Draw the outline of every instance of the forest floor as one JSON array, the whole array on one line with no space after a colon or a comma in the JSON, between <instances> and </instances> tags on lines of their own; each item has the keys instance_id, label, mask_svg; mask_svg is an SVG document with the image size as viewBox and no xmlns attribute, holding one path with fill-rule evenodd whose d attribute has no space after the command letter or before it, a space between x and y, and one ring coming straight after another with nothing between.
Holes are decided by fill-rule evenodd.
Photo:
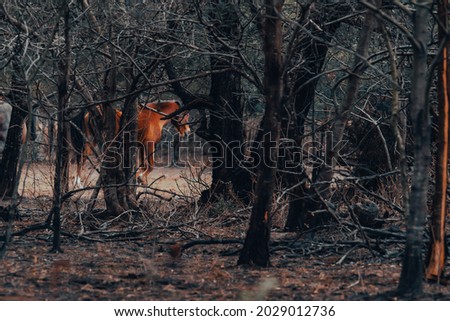
<instances>
[{"instance_id":1,"label":"forest floor","mask_svg":"<svg viewBox=\"0 0 450 321\"><path fill-rule=\"evenodd\" d=\"M370 250L357 230L349 225L330 225L312 234L282 233L285 208L281 206L276 210L271 245L271 268L240 267L236 264L248 224L250 209L234 202L222 200L212 205L202 206L196 202L198 190L209 181L209 170L173 168L156 168L151 176L158 179L150 189L144 189L140 201L143 211L138 214L125 214L117 218L99 218L94 214L84 212L89 201L90 192L75 196L65 204L62 225L64 232L62 240L63 253L49 253L53 233L48 230L36 230L14 238L1 262L0 277L0 300L397 300L397 296L389 294L397 287L400 274L404 226L403 219L393 217L391 225L369 235L371 242ZM51 206L51 167L45 164L35 164L28 167L20 210L21 220L14 222L14 231L44 222ZM450 285L427 284L419 300L450 300ZM0 222L2 236L7 223ZM170 191L162 194L161 189Z\"/></svg>"}]
</instances>

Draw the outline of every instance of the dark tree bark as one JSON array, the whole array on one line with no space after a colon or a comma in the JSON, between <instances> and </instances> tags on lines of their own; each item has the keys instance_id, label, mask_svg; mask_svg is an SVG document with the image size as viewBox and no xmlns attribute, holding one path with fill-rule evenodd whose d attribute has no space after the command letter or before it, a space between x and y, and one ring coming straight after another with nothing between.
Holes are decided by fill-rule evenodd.
<instances>
[{"instance_id":1,"label":"dark tree bark","mask_svg":"<svg viewBox=\"0 0 450 321\"><path fill-rule=\"evenodd\" d=\"M101 164L100 173L101 180L105 197L105 201L108 214L112 216L118 216L129 209L126 198L125 185L125 177L122 166L120 147L115 139L116 135L116 115L115 111L110 103L107 102L103 104L104 120L104 127L105 143L102 149L103 155L103 160ZM112 98L115 91L115 84L116 70L115 61L112 59L110 71L106 74L105 85L104 100L107 101Z\"/></svg>"},{"instance_id":2,"label":"dark tree bark","mask_svg":"<svg viewBox=\"0 0 450 321\"><path fill-rule=\"evenodd\" d=\"M138 112L137 95L131 95L125 100L119 127L119 132L117 136L117 140L123 143L123 165L124 179L127 183L125 186L126 189L125 194L128 204L133 209L138 209L139 207L136 198L136 187L130 186L136 183L136 175L135 177L137 155L139 146L135 144L138 140L137 128ZM127 76L127 92L132 92L136 90L140 78L143 74L133 75L132 68L127 68L125 72ZM148 70L151 66L147 68Z\"/></svg>"},{"instance_id":3,"label":"dark tree bark","mask_svg":"<svg viewBox=\"0 0 450 321\"><path fill-rule=\"evenodd\" d=\"M283 128L287 128L287 135L298 148L302 147L302 136L304 135L305 121L314 104L315 92L317 81L316 77L321 71L328 49L327 41L334 33L340 25L340 17L346 15L348 11L348 4L343 3L335 5L333 14L329 14L323 22L322 32L313 39L309 37L299 43L297 47L303 61L301 67L293 76L293 90L294 103L291 109L286 108L283 120ZM323 205L317 194L320 193L325 200L328 195L329 185L321 186L316 189L308 189L305 184L299 183L306 177L301 165L289 170L286 180L288 188L292 188L289 193L289 210L285 226L286 230L305 229L313 227L321 222L325 218L317 216L313 217L308 214ZM346 122L356 96L359 85L360 77L365 68L364 58L367 54L371 36L375 23L375 19L372 12L368 12L365 17L364 23L355 58L353 72L350 76L345 104L337 109L333 124L334 132L334 137L342 137ZM317 177L312 178L321 181L330 181L333 173L333 156L338 152L332 149L337 146L331 138L327 143L326 160L328 161L318 172ZM380 1L376 1L376 5L380 5ZM323 41L317 40L322 37ZM291 174L296 171L296 175ZM339 138L334 140L339 141Z\"/></svg>"},{"instance_id":4,"label":"dark tree bark","mask_svg":"<svg viewBox=\"0 0 450 321\"><path fill-rule=\"evenodd\" d=\"M319 179L329 183L332 179L335 165L339 157L339 153L347 122L353 109L353 105L357 97L362 75L367 66L366 59L371 41L371 37L376 23L376 19L374 14L371 10L367 10L361 32L354 58L353 69L348 78L345 98L341 106L336 106L335 114L332 125L332 134L326 144L326 159L327 163L319 175ZM326 182L322 189L321 193L326 197L328 193L329 186ZM378 9L381 4L381 0L369 0Z\"/></svg>"},{"instance_id":5,"label":"dark tree bark","mask_svg":"<svg viewBox=\"0 0 450 321\"><path fill-rule=\"evenodd\" d=\"M69 129L68 124L65 120L65 110L67 106L68 98L68 90L70 63L71 57L70 24L70 14L68 2L62 1L61 14L64 21L64 32L65 48L63 58L59 61L60 77L58 83L58 90L57 137L56 160L55 166L54 189L53 204L51 213L53 230L53 240L51 252L62 252L61 247L61 216L62 202L61 197L63 193L67 192L68 182L68 158L69 160L68 137Z\"/></svg>"},{"instance_id":6,"label":"dark tree bark","mask_svg":"<svg viewBox=\"0 0 450 321\"><path fill-rule=\"evenodd\" d=\"M423 238L426 216L428 211L427 202L427 194L431 156L430 155L430 121L428 104L427 71L427 44L429 40L428 19L433 1L427 0L417 0L416 5L416 10L413 17L415 44L413 44L413 66L410 113L414 140L414 169L412 175L412 180L407 227L406 246L398 290L399 294L403 296L416 296L422 293L423 284L423 265L422 252L424 243Z\"/></svg>"},{"instance_id":7,"label":"dark tree bark","mask_svg":"<svg viewBox=\"0 0 450 321\"><path fill-rule=\"evenodd\" d=\"M119 200L117 192L117 165L119 162L116 153L113 153L112 143L115 136L115 113L111 105L108 100L114 96L116 88L116 77L117 69L114 63L115 55L106 42L103 42L102 49L105 53L109 53L109 63L105 73L104 78L104 87L101 93L103 100L107 102L102 105L102 113L98 113L93 105L93 115L94 129L99 130L94 133L95 140L104 153L104 157L100 169L100 178L104 193L104 196L108 214L117 216L126 210L119 204ZM104 35L97 19L88 0L81 0L80 2L85 13L90 27L99 35ZM110 13L107 9L109 3L102 3L103 8L108 22L111 20ZM91 95L83 84L78 83L85 93L83 95L86 100ZM107 27L111 28L110 23Z\"/></svg>"},{"instance_id":8,"label":"dark tree bark","mask_svg":"<svg viewBox=\"0 0 450 321\"><path fill-rule=\"evenodd\" d=\"M297 63L301 58L302 64L292 77L292 93L286 93L294 98L293 104L289 104L283 111L282 124L282 128L287 130L287 136L294 144L294 152L301 150L305 128L305 122L314 105L315 92L318 81L318 76L321 72L328 50L327 40L332 36L339 26L340 22L332 23L329 22L336 20L342 14L336 7L335 14L327 16L327 20L323 21L322 32L315 35L316 39L311 39L308 37L298 43L294 49L297 53L293 60L293 65ZM285 227L286 230L294 230L306 228L305 224L308 219L307 214L309 210L312 210L311 203L314 199L306 185L301 183L305 176L304 170L302 164L302 160L292 158L295 154L289 154L289 150L285 152L288 156L285 162L289 160L289 164L297 164L293 168L287 169L289 173L285 177L287 185L286 188L292 188L289 193L289 209ZM323 41L317 40L322 37Z\"/></svg>"},{"instance_id":9,"label":"dark tree bark","mask_svg":"<svg viewBox=\"0 0 450 321\"><path fill-rule=\"evenodd\" d=\"M317 80L311 81L311 79L320 73L327 52L328 46L314 42L304 52L304 68L303 72L296 80L294 84L295 91L299 93L295 95L294 108L294 113L282 119L290 119L293 123L283 125L283 128L288 128L288 137L293 140L295 147L301 147L304 133L305 120L314 103L315 91ZM291 161L299 165L291 169L289 174L287 174L288 188L294 186L289 195L289 209L285 227L288 230L305 229L304 223L307 219L308 204L311 199L308 194L305 184L300 183L305 176L301 160L292 159ZM297 173L294 176L292 172Z\"/></svg>"},{"instance_id":10,"label":"dark tree bark","mask_svg":"<svg viewBox=\"0 0 450 321\"><path fill-rule=\"evenodd\" d=\"M110 101L115 98L117 86L117 80L118 64L114 47L106 42L104 42L102 48L108 55L105 65L108 65L104 77L104 87L101 94L104 102L102 105L102 115L94 111L95 116L93 120L96 125L94 129L99 129L99 133L94 135L99 146L102 150L103 157L100 169L100 179L103 189L106 206L106 215L117 216L131 209L137 209L137 205L133 196L133 190L127 186L130 172L126 173L124 168L123 141L123 135L117 135L116 120L116 113ZM98 34L106 37L111 36L113 29L112 23L113 15L109 2L102 3L102 8L106 18L108 30L103 33L96 17L92 11L88 0L82 0L81 2L90 25ZM124 115L121 122L122 129L133 116L133 109L136 96L132 95L125 101ZM89 97L88 93L85 97ZM126 160L130 163L129 159Z\"/></svg>"},{"instance_id":11,"label":"dark tree bark","mask_svg":"<svg viewBox=\"0 0 450 321\"><path fill-rule=\"evenodd\" d=\"M264 54L265 58L264 79L264 93L266 101L266 106L262 126L263 134L262 145L259 151L262 161L259 165L255 192L256 200L251 213L250 224L242 251L237 264L253 264L263 267L270 267L269 242L270 238L272 202L277 168L278 148L280 136L280 116L283 90L283 83L282 79L283 71L282 40L283 42L281 12L284 0L265 0L266 13L264 24Z\"/></svg>"},{"instance_id":12,"label":"dark tree bark","mask_svg":"<svg viewBox=\"0 0 450 321\"><path fill-rule=\"evenodd\" d=\"M18 53L13 59L13 72L11 88L8 98L13 108L11 113L11 117L6 141L0 166L0 199L5 197L8 198L13 197L20 175L18 172L18 168L22 141L22 126L28 111L28 94L29 90L23 69L18 58Z\"/></svg>"},{"instance_id":13,"label":"dark tree bark","mask_svg":"<svg viewBox=\"0 0 450 321\"><path fill-rule=\"evenodd\" d=\"M430 280L435 280L439 281L443 275L446 261L446 245L445 224L448 211L447 198L448 179L449 135L449 106L450 100L449 96L450 90L450 86L449 82L450 72L448 68L448 55L450 47L446 39L446 35L448 27L448 0L440 0L438 4L438 14L440 23L439 32L439 38L440 42L447 42L444 47L441 56L442 61L440 62L438 70L438 109L439 113L438 126L438 134L437 151L435 167L436 180L433 201L433 209L431 219L431 240L429 250L428 265L426 271L426 278Z\"/></svg>"},{"instance_id":14,"label":"dark tree bark","mask_svg":"<svg viewBox=\"0 0 450 321\"><path fill-rule=\"evenodd\" d=\"M226 195L227 189L227 184L231 183L236 191L240 190L239 184L233 184L233 170L242 158L241 153L237 152L242 144L244 136L243 129L243 106L241 98L241 75L233 71L212 74L210 93L214 106L210 111L210 122L208 128L208 139L213 149L212 180L210 196L214 199L217 195ZM232 47L236 46L240 36L240 23L233 1L225 1L214 0L210 9L210 18L213 22L214 27L210 31L210 40L217 55L210 55L211 70L220 70L232 67L236 68L237 59L233 58L234 53ZM227 45L223 45L224 39Z\"/></svg>"},{"instance_id":15,"label":"dark tree bark","mask_svg":"<svg viewBox=\"0 0 450 321\"><path fill-rule=\"evenodd\" d=\"M213 0L207 9L208 15L204 17L202 8L197 8L201 21L207 25L208 31L209 43L214 54L210 56L210 64L212 72L210 92L208 96L196 96L185 90L178 81L172 85L173 89L186 105L191 107L198 106L209 111L209 122L204 112L204 118L201 125L196 134L207 141L211 145L212 167L212 180L211 187L202 193L202 201L213 201L222 196L226 196L231 189L243 200L249 201L248 189L244 189L251 178L243 172L236 173L236 169L243 158L241 147L244 139L243 120L243 111L241 75L232 69L239 69L239 58L235 57L241 34L241 26L235 2L231 0L223 1ZM170 79L177 78L172 62L166 62L166 69ZM178 27L171 23L169 30L173 31ZM231 69L228 71L221 71L225 69Z\"/></svg>"},{"instance_id":16,"label":"dark tree bark","mask_svg":"<svg viewBox=\"0 0 450 321\"><path fill-rule=\"evenodd\" d=\"M6 101L4 96L0 94L0 156L2 155L5 144L10 121L11 118L12 106Z\"/></svg>"}]
</instances>

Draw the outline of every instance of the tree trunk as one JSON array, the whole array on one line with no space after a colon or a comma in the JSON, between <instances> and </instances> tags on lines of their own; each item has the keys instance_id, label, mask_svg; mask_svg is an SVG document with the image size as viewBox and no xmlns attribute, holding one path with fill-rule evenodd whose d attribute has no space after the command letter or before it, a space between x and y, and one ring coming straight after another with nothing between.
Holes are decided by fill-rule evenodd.
<instances>
[{"instance_id":1,"label":"tree trunk","mask_svg":"<svg viewBox=\"0 0 450 321\"><path fill-rule=\"evenodd\" d=\"M28 93L29 91L22 66L18 60L18 54L13 59L13 72L11 90L8 96L10 102L13 108L11 113L11 117L5 146L0 164L0 199L13 197L17 183L20 178L20 173L18 173L18 169L22 140L22 126L28 110Z\"/></svg>"},{"instance_id":2,"label":"tree trunk","mask_svg":"<svg viewBox=\"0 0 450 321\"><path fill-rule=\"evenodd\" d=\"M264 25L264 53L265 57L264 80L264 91L266 102L266 107L262 125L263 133L262 147L259 151L262 162L259 166L255 193L256 200L251 213L250 224L242 251L237 264L253 264L264 267L270 266L269 243L270 238L272 201L274 189L275 177L277 168L278 148L280 136L280 114L283 89L282 72L282 43L283 39L281 13L284 0L265 0L266 14Z\"/></svg>"},{"instance_id":3,"label":"tree trunk","mask_svg":"<svg viewBox=\"0 0 450 321\"><path fill-rule=\"evenodd\" d=\"M135 173L136 169L136 162L139 146L137 145L138 137L137 129L138 125L138 112L137 95L131 95L125 100L120 123L118 137L118 141L123 143L123 165L124 179L126 183L126 187L125 196L130 207L137 210L139 207L136 198L136 187L130 185L136 185L136 179ZM132 92L136 90L139 79L142 75L133 76L132 67L125 69L125 74L127 78L127 92Z\"/></svg>"},{"instance_id":4,"label":"tree trunk","mask_svg":"<svg viewBox=\"0 0 450 321\"><path fill-rule=\"evenodd\" d=\"M305 129L305 122L311 109L313 109L315 96L315 91L318 81L317 77L321 72L328 50L327 44L315 40L311 40L308 36L304 41L300 41L296 49L301 56L296 59L293 64L297 63L301 58L302 62L300 69L296 73L293 88L293 92L294 102L290 112L286 107L283 111L287 111L282 120L282 128L287 128L287 137L292 140L296 149L300 148L300 153L303 143L303 137ZM286 230L294 230L306 228L305 224L309 218L307 216L308 210L312 210L310 205L312 199L308 189L301 182L305 176L302 160L293 159L289 159L289 162L293 162L296 166L288 170L289 172L286 176L287 188L293 188L289 193L289 209L285 227ZM340 23L332 23L323 27L324 32L316 37L329 37L335 32ZM330 15L329 18L336 19L336 15Z\"/></svg>"},{"instance_id":5,"label":"tree trunk","mask_svg":"<svg viewBox=\"0 0 450 321\"><path fill-rule=\"evenodd\" d=\"M210 197L214 198L219 195L225 195L227 190L226 185L231 183L235 191L240 192L240 185L233 181L233 167L242 159L240 151L244 137L243 130L243 106L241 98L241 75L233 71L212 74L210 94L215 106L210 112L210 122L208 128L208 139L213 149L212 180ZM232 66L236 67L236 60L231 56L235 53L230 48L223 44L224 36L228 44L234 47L240 37L240 24L236 10L232 1L222 1L214 0L210 15L215 24L215 29L211 32L210 37L214 50L219 55L211 55L210 61L212 70L221 70Z\"/></svg>"},{"instance_id":6,"label":"tree trunk","mask_svg":"<svg viewBox=\"0 0 450 321\"><path fill-rule=\"evenodd\" d=\"M8 131L11 118L12 108L12 106L6 101L4 96L0 95L0 157L2 154L4 149Z\"/></svg>"},{"instance_id":7,"label":"tree trunk","mask_svg":"<svg viewBox=\"0 0 450 321\"><path fill-rule=\"evenodd\" d=\"M353 64L353 69L349 75L345 98L342 104L337 106L332 124L331 135L327 135L325 163L318 175L318 180L324 183L318 185L318 191L326 200L329 195L329 183L333 177L335 167L340 156L339 154L347 122L353 109L353 105L358 95L358 91L360 84L360 79L367 66L366 59L371 41L371 37L376 21L373 11L367 10L357 46ZM369 0L378 9L381 4L381 0Z\"/></svg>"},{"instance_id":8,"label":"tree trunk","mask_svg":"<svg viewBox=\"0 0 450 321\"><path fill-rule=\"evenodd\" d=\"M427 196L430 162L430 118L427 98L428 94L427 85L427 45L429 40L428 19L432 4L431 0L417 0L414 17L414 30L415 44L413 44L414 56L411 95L411 120L414 139L414 168L412 176L412 180L407 227L406 246L398 290L399 294L405 296L416 296L422 293L423 265L422 255L424 227L428 210L427 203Z\"/></svg>"},{"instance_id":9,"label":"tree trunk","mask_svg":"<svg viewBox=\"0 0 450 321\"><path fill-rule=\"evenodd\" d=\"M435 191L433 199L433 209L431 219L431 240L429 252L428 263L426 271L426 278L430 280L435 280L439 281L443 274L446 260L446 247L445 222L448 211L447 201L449 141L449 96L450 88L449 79L450 73L448 69L448 56L450 45L446 44L441 54L442 58L438 71L438 108L439 112L438 127L438 134L437 151L435 167L435 174L436 178ZM440 23L439 34L439 39L441 43L446 40L446 34L448 27L448 0L440 0L438 6L438 14Z\"/></svg>"},{"instance_id":10,"label":"tree trunk","mask_svg":"<svg viewBox=\"0 0 450 321\"><path fill-rule=\"evenodd\" d=\"M61 247L61 219L62 201L61 199L62 193L66 193L68 188L68 165L69 153L68 138L69 128L68 124L65 120L65 111L69 97L68 92L69 75L71 56L70 23L69 20L70 18L69 3L64 1L61 8L61 14L64 20L64 32L65 48L63 58L59 61L60 77L58 84L58 89L57 138L56 160L55 167L54 188L53 205L52 209L53 241L51 252L62 252Z\"/></svg>"},{"instance_id":11,"label":"tree trunk","mask_svg":"<svg viewBox=\"0 0 450 321\"><path fill-rule=\"evenodd\" d=\"M102 150L103 155L103 159L100 170L100 175L103 188L106 206L108 215L117 216L130 209L129 208L126 199L126 193L123 189L125 188L125 176L123 170L121 159L122 152L121 154L119 143L115 140L116 116L115 111L109 103L103 104L104 118L105 143Z\"/></svg>"},{"instance_id":12,"label":"tree trunk","mask_svg":"<svg viewBox=\"0 0 450 321\"><path fill-rule=\"evenodd\" d=\"M103 158L100 169L100 178L103 189L106 206L108 215L117 216L129 209L126 198L125 176L121 160L121 155L120 151L115 140L116 134L116 114L109 100L114 98L116 92L117 70L118 66L116 60L115 49L106 42L103 42L102 49L109 53L108 66L106 69L104 79L104 87L102 93L102 99L106 102L102 105L103 115L99 115L94 111L95 116L94 121L102 134L102 139L96 139L102 151ZM106 37L111 36L112 30L112 14L109 2L99 3L106 17L109 35L102 31L98 21L92 10L88 0L82 0L81 4L91 27L97 34ZM93 135L99 138L99 135Z\"/></svg>"}]
</instances>

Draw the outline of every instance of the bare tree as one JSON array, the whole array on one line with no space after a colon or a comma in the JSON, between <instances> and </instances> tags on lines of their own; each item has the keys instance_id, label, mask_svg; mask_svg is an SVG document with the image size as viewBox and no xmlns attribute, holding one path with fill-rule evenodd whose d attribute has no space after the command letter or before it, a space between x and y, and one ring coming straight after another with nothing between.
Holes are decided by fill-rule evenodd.
<instances>
[{"instance_id":1,"label":"bare tree","mask_svg":"<svg viewBox=\"0 0 450 321\"><path fill-rule=\"evenodd\" d=\"M347 85L345 91L345 97L342 104L335 106L336 110L332 122L331 135L328 135L326 145L326 161L319 175L319 181L325 182L318 187L319 193L323 194L324 199L329 197L329 184L332 180L336 165L339 158L339 154L342 147L342 142L346 127L351 113L354 108L354 104L358 96L358 91L361 81L361 77L367 67L367 58L373 31L376 24L376 19L374 14L371 10L367 10L364 19L364 24L361 30L354 58L352 70L348 76ZM381 0L373 0L369 2L375 7L379 8L381 4Z\"/></svg>"},{"instance_id":2,"label":"bare tree","mask_svg":"<svg viewBox=\"0 0 450 321\"><path fill-rule=\"evenodd\" d=\"M210 113L210 117L208 138L214 149L211 191L213 195L226 195L227 183L231 183L236 191L240 186L232 178L233 164L238 164L241 159L241 154L236 152L242 145L244 136L243 131L243 111L241 75L230 68L239 68L239 60L235 58L235 50L241 37L241 30L239 18L234 1L212 1L212 6L210 10L210 18L214 27L210 32L210 37L213 49L219 55L211 55L210 62L212 70L222 70L227 68L231 70L211 75L211 88L210 93L214 106Z\"/></svg>"},{"instance_id":3,"label":"bare tree","mask_svg":"<svg viewBox=\"0 0 450 321\"><path fill-rule=\"evenodd\" d=\"M416 296L422 292L423 266L422 251L424 242L423 238L426 216L428 211L427 200L428 182L431 158L430 153L430 120L428 104L428 84L427 45L430 35L427 25L430 11L433 2L429 0L417 1L413 18L414 28L414 38L413 47L414 55L412 79L411 100L410 108L412 128L414 139L414 168L412 176L412 182L407 226L406 245L398 291L402 295L411 295Z\"/></svg>"},{"instance_id":4,"label":"bare tree","mask_svg":"<svg viewBox=\"0 0 450 321\"><path fill-rule=\"evenodd\" d=\"M54 235L53 240L52 252L62 252L61 247L61 209L62 205L61 198L62 193L67 192L68 180L68 124L65 120L65 114L69 96L68 91L68 87L70 75L69 74L71 58L70 14L69 5L69 1L62 1L60 9L60 14L64 22L63 26L64 30L64 53L59 63L60 75L58 82L58 105L57 124L58 122L57 137L56 162L55 166L54 189L53 206L49 217L52 221Z\"/></svg>"},{"instance_id":5,"label":"bare tree","mask_svg":"<svg viewBox=\"0 0 450 321\"><path fill-rule=\"evenodd\" d=\"M9 128L2 159L0 165L0 174L2 178L0 182L0 195L8 197L12 197L15 192L20 176L18 171L19 159L22 142L22 127L25 118L28 113L28 95L29 89L24 70L18 55L16 58L13 58L13 74L10 94L8 96L10 102L13 108L9 125Z\"/></svg>"},{"instance_id":6,"label":"bare tree","mask_svg":"<svg viewBox=\"0 0 450 321\"><path fill-rule=\"evenodd\" d=\"M337 4L330 8L325 6L319 10L315 3L314 13L310 13L310 6L304 6L298 19L294 22L295 28L286 55L291 59L285 63L290 67L290 78L285 75L285 96L286 104L284 104L282 122L282 133L293 142L296 148L290 152L288 148L284 153L290 155L284 159L284 165L288 163L297 165L287 169L282 168L287 171L286 178L287 184L286 188L289 192L289 210L286 221L285 230L305 229L309 211L315 210L315 204L319 204L315 199L313 191L307 187L306 173L303 165L304 159L294 159L302 152L301 148L303 144L309 115L314 112L314 105L316 98L317 85L322 74L331 39L341 24L340 18L348 11L348 6L344 4ZM315 21L315 26L321 23L319 31L316 27L311 27L312 30L306 29L310 20ZM325 20L321 15L322 9L334 13L326 15ZM305 33L300 31L304 28L314 36L309 38Z\"/></svg>"},{"instance_id":7,"label":"bare tree","mask_svg":"<svg viewBox=\"0 0 450 321\"><path fill-rule=\"evenodd\" d=\"M240 171L239 165L243 157L242 147L244 140L244 122L243 77L251 67L245 64L242 49L247 38L241 19L243 19L241 10L246 10L239 7L239 3L234 0L226 1L195 1L193 6L195 10L199 25L204 29L207 36L203 45L196 48L200 57L204 56L208 58L211 69L209 82L202 86L210 85L208 95L187 91L178 80L172 84L174 91L189 107L201 110L203 115L200 127L195 134L206 140L211 145L212 173L212 183L208 190L203 191L202 197L204 201L214 201L222 197L229 197L228 193L233 190L240 198L248 202L249 198L248 192L251 178L246 171ZM176 80L178 76L172 60L165 63L169 79ZM170 23L169 33L173 36L179 28L180 23ZM193 48L190 43L185 43L179 47Z\"/></svg>"},{"instance_id":8,"label":"bare tree","mask_svg":"<svg viewBox=\"0 0 450 321\"><path fill-rule=\"evenodd\" d=\"M437 152L435 164L435 191L433 199L433 205L431 217L431 232L430 249L428 255L428 265L426 271L426 279L434 279L439 281L443 274L447 255L446 244L445 225L448 208L447 199L449 155L449 127L450 121L449 117L450 91L450 72L448 67L450 43L448 39L448 0L438 0L439 37L438 37L440 44L443 48L440 57L438 72L438 115L439 113L438 125Z\"/></svg>"},{"instance_id":9,"label":"bare tree","mask_svg":"<svg viewBox=\"0 0 450 321\"><path fill-rule=\"evenodd\" d=\"M282 77L283 73L282 32L282 25L281 14L284 0L265 0L264 35L264 53L265 57L264 80L264 91L266 102L266 107L262 124L263 137L261 149L259 150L261 162L259 166L255 191L256 200L253 206L250 222L244 245L237 264L254 264L259 266L266 267L270 265L269 245L271 224L272 201L277 167L278 148L280 136L281 105L283 90L283 84Z\"/></svg>"}]
</instances>

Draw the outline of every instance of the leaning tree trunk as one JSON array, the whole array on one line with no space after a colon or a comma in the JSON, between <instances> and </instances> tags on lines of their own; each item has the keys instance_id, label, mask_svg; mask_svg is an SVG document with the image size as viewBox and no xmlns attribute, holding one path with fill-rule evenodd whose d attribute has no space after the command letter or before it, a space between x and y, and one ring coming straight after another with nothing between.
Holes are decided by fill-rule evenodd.
<instances>
[{"instance_id":1,"label":"leaning tree trunk","mask_svg":"<svg viewBox=\"0 0 450 321\"><path fill-rule=\"evenodd\" d=\"M265 0L266 14L264 25L264 53L265 57L264 80L264 91L266 102L266 107L262 127L263 132L262 147L259 151L262 162L259 166L255 192L256 200L251 213L250 224L242 251L237 264L253 264L264 267L270 266L269 246L271 223L271 211L277 165L278 149L280 134L280 114L283 88L282 73L282 42L283 38L282 29L281 12L284 0Z\"/></svg>"},{"instance_id":2,"label":"leaning tree trunk","mask_svg":"<svg viewBox=\"0 0 450 321\"><path fill-rule=\"evenodd\" d=\"M427 195L430 165L430 118L427 98L428 94L427 83L427 46L429 39L428 20L433 0L417 0L416 5L416 11L414 15L414 39L413 48L414 54L411 95L411 105L410 109L412 128L414 140L414 169L412 175L412 180L407 227L406 246L398 290L399 294L405 296L416 296L422 293L423 263L422 256L424 227L428 210L427 203Z\"/></svg>"},{"instance_id":3,"label":"leaning tree trunk","mask_svg":"<svg viewBox=\"0 0 450 321\"><path fill-rule=\"evenodd\" d=\"M342 141L347 123L353 109L353 105L358 96L358 91L363 73L367 67L366 59L371 41L371 36L376 25L375 15L371 10L367 10L354 57L353 68L348 78L348 83L346 89L346 94L343 102L340 106L336 106L336 109L332 125L331 135L327 135L326 148L326 157L324 167L319 171L318 180L323 183L317 184L318 193L324 198L328 198L330 183L334 173L334 169L337 162L342 145ZM373 7L379 8L381 4L381 0L372 0L368 1L375 6Z\"/></svg>"},{"instance_id":4,"label":"leaning tree trunk","mask_svg":"<svg viewBox=\"0 0 450 321\"><path fill-rule=\"evenodd\" d=\"M293 106L289 109L285 108L286 113L282 119L282 128L287 130L287 137L292 140L295 146L294 152L303 146L303 140L305 129L305 123L309 113L313 109L315 97L315 91L318 81L318 75L322 72L322 68L328 51L328 46L326 42L322 42L308 37L298 43L297 50L299 57L291 64L297 64L301 58L302 62L299 70L295 72L293 86L293 93L294 101ZM289 208L285 226L285 230L294 230L306 228L307 215L312 199L306 186L303 182L305 175L302 160L298 160L294 158L296 154L292 153L288 161L295 164L292 169L289 169L286 176L287 186L286 188L290 189L289 196ZM340 12L338 15L329 15L324 23L328 23L316 37L321 37L325 39L330 38L341 24L338 22L331 22L341 16Z\"/></svg>"},{"instance_id":5,"label":"leaning tree trunk","mask_svg":"<svg viewBox=\"0 0 450 321\"><path fill-rule=\"evenodd\" d=\"M438 128L438 135L435 176L435 191L433 199L433 209L431 219L431 239L426 277L427 279L439 281L443 274L446 260L446 247L445 222L448 211L447 201L449 141L449 97L450 87L449 80L450 72L448 69L448 55L450 46L446 37L448 26L448 0L439 0L438 13L440 23L439 32L440 43L447 42L444 46L441 56L441 60L438 70L438 107L439 111Z\"/></svg>"}]
</instances>

